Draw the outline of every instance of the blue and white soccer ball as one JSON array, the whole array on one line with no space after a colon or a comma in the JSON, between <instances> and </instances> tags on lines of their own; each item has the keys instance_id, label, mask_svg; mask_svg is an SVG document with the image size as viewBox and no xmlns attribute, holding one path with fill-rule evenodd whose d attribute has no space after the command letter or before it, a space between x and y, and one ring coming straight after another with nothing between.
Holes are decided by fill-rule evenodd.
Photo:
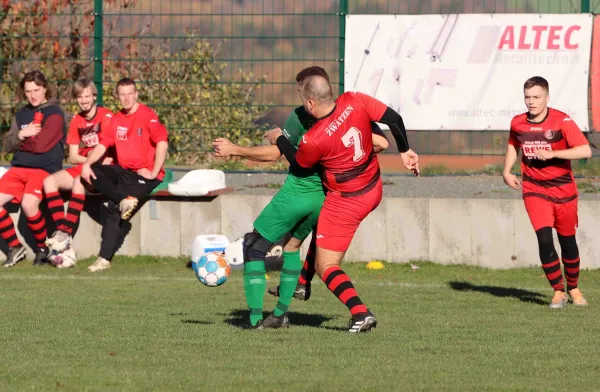
<instances>
[{"instance_id":1,"label":"blue and white soccer ball","mask_svg":"<svg viewBox=\"0 0 600 392\"><path fill-rule=\"evenodd\" d=\"M72 247L62 251L51 250L51 251L48 257L49 260L52 265L58 268L70 268L75 266L77 262L77 256L75 251Z\"/></svg>"},{"instance_id":2,"label":"blue and white soccer ball","mask_svg":"<svg viewBox=\"0 0 600 392\"><path fill-rule=\"evenodd\" d=\"M203 284L207 286L214 287L219 286L225 283L230 274L231 268L223 252L208 252L203 254L196 260L192 260L192 267L198 280Z\"/></svg>"}]
</instances>

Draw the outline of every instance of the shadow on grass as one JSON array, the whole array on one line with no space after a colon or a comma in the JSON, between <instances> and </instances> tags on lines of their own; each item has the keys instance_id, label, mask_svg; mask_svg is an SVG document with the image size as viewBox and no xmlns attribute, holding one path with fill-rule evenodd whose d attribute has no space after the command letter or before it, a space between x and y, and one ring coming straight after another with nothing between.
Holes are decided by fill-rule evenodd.
<instances>
[{"instance_id":1,"label":"shadow on grass","mask_svg":"<svg viewBox=\"0 0 600 392\"><path fill-rule=\"evenodd\" d=\"M546 305L549 303L544 299L546 296L540 293L522 289L482 285L476 285L466 282L459 282L453 281L448 283L453 290L466 292L469 291L485 293L498 297L503 297L516 298L523 302L531 303L539 305Z\"/></svg>"},{"instance_id":2,"label":"shadow on grass","mask_svg":"<svg viewBox=\"0 0 600 392\"><path fill-rule=\"evenodd\" d=\"M289 321L292 326L306 326L318 328L332 329L337 330L337 328L329 327L323 327L322 324L334 318L318 314L313 314L294 312L288 312ZM223 321L228 325L239 328L246 328L249 321L249 310L245 309L238 309L224 315L228 317ZM263 312L263 320L271 313L269 312Z\"/></svg>"}]
</instances>

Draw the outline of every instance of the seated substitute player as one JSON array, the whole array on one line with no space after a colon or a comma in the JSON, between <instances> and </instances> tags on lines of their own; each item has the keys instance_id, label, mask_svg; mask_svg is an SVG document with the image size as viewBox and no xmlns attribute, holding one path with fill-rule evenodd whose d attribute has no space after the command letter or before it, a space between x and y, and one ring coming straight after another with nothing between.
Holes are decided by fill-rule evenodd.
<instances>
[{"instance_id":1,"label":"seated substitute player","mask_svg":"<svg viewBox=\"0 0 600 392\"><path fill-rule=\"evenodd\" d=\"M415 174L419 174L418 155L409 149L405 127L401 116L383 103L362 93L346 92L334 100L330 84L323 77L313 76L306 79L298 89L306 111L318 121L303 137L297 151L281 133L273 132L267 137L272 143L276 143L289 162L293 170L305 171L318 164L324 168L323 182L326 188L326 197L318 220L316 236L317 247L316 256L316 270L327 286L350 310L352 317L347 330L352 333L365 332L378 325L375 316L360 300L350 279L339 266L361 221L378 206L382 198L382 183L378 161L372 145L370 121L375 121L388 125L395 139L404 165Z\"/></svg>"},{"instance_id":2,"label":"seated substitute player","mask_svg":"<svg viewBox=\"0 0 600 392\"><path fill-rule=\"evenodd\" d=\"M247 301L251 311L250 325L255 328L276 328L287 325L286 313L293 296L307 300L310 295L310 282L314 273L314 258L315 238L313 237L302 271L299 253L302 242L315 227L324 198L324 191L318 170L307 176L296 176L290 171L282 188L254 222L254 231L248 238L247 250L248 260L245 260ZM270 248L289 231L293 236L284 247L284 259L281 276L281 285L272 293L280 297L277 305L272 314L263 321L262 314L264 292L266 287L264 257ZM266 146L244 147L238 146L223 138L218 138L213 144L217 157L241 156L252 160L266 162L278 160L282 154L277 146ZM295 147L314 121L306 112L302 105L291 113L286 121L283 133ZM314 66L306 69L297 75L296 80L301 84L308 76L319 75L329 80L324 68ZM378 153L388 147L388 143L378 126L374 122L372 126L377 134L373 134L373 143Z\"/></svg>"},{"instance_id":3,"label":"seated substitute player","mask_svg":"<svg viewBox=\"0 0 600 392\"><path fill-rule=\"evenodd\" d=\"M81 177L84 182L91 185L100 193L109 199L107 220L102 230L102 239L99 257L88 269L92 272L100 271L110 268L112 259L117 250L122 221L130 218L138 204L138 199L148 194L160 184L165 175L164 164L168 147L168 136L166 128L161 124L156 113L152 109L138 101L139 96L134 80L125 77L117 83L116 90L122 109L113 116L107 128L102 132L99 144L90 152L81 169ZM110 165L98 164L112 146L115 150L116 164Z\"/></svg>"},{"instance_id":4,"label":"seated substitute player","mask_svg":"<svg viewBox=\"0 0 600 392\"><path fill-rule=\"evenodd\" d=\"M46 227L45 220L39 209L43 196L43 182L48 175L61 170L64 156L65 128L64 114L59 106L48 101L51 96L50 86L41 71L31 71L26 74L20 83L20 88L29 103L17 112L9 131L4 138L4 147L5 151L14 153L10 168L0 179L0 234L10 247L3 267L12 267L25 257L25 249L18 240L13 221L3 206L10 202L19 203L37 243L33 265L40 265L46 262L49 252L45 244L46 238Z\"/></svg>"},{"instance_id":5,"label":"seated substitute player","mask_svg":"<svg viewBox=\"0 0 600 392\"><path fill-rule=\"evenodd\" d=\"M562 262L564 266L568 292L575 306L584 306L588 304L578 287L578 282L580 267L580 257L575 235L578 222L578 193L570 161L592 156L588 141L570 116L548 106L549 96L549 84L543 77L535 76L524 82L524 98L528 112L513 117L510 128L510 135L505 158L503 177L506 184L515 189L522 189L525 207L538 240L539 253L543 269L550 284L555 291L550 308L563 308L567 301L559 257L554 246L552 228L556 229L561 250ZM517 159L519 148L522 152L522 183L510 172Z\"/></svg>"},{"instance_id":6,"label":"seated substitute player","mask_svg":"<svg viewBox=\"0 0 600 392\"><path fill-rule=\"evenodd\" d=\"M88 79L80 79L75 82L72 89L72 95L76 100L80 110L71 120L66 142L69 150L69 161L73 166L50 175L44 181L44 188L49 209L56 226L57 230L46 242L48 247L57 251L62 251L70 246L85 200L85 189L80 180L82 165L88 154L99 142L101 131L107 127L113 114L111 111L96 104L97 90L95 84ZM64 208L64 202L58 190L71 190L71 196L66 214ZM106 157L102 163L107 164L112 163L112 157Z\"/></svg>"}]
</instances>

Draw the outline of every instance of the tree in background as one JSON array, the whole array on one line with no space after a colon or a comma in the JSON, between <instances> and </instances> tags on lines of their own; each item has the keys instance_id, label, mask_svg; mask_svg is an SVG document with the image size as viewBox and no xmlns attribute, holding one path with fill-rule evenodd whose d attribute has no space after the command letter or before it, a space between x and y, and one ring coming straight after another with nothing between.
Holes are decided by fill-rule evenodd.
<instances>
[{"instance_id":1,"label":"tree in background","mask_svg":"<svg viewBox=\"0 0 600 392\"><path fill-rule=\"evenodd\" d=\"M171 41L153 38L150 33L152 22L151 18L147 24L126 38L118 37L103 37L104 105L115 111L117 104L114 88L115 82L125 76L134 78L139 84L142 101L155 109L170 132L170 162L181 164L198 164L203 158L197 151L210 149L210 141L217 136L225 136L241 144L260 143L260 132L256 131L255 121L267 112L269 106L255 103L257 92L265 81L241 70L224 80L222 70L228 65L216 60L216 47L189 31L185 46L173 51ZM70 116L76 109L69 92L72 82L80 77L93 78L93 42L94 20L92 0L48 0L17 2L3 0L0 15L0 126L3 132L9 128L12 117L22 103L16 94L18 82L26 72L32 69L41 69L56 89L53 94ZM104 0L104 13L116 14L136 6L139 0ZM114 31L123 21L117 17L105 22L104 31Z\"/></svg>"}]
</instances>

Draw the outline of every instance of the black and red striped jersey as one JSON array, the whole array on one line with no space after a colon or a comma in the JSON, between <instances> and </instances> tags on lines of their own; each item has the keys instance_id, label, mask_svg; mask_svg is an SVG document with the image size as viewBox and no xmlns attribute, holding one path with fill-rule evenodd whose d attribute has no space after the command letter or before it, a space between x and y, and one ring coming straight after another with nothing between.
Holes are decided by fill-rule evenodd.
<instances>
[{"instance_id":1,"label":"black and red striped jersey","mask_svg":"<svg viewBox=\"0 0 600 392\"><path fill-rule=\"evenodd\" d=\"M521 164L523 197L539 197L557 203L565 203L577 198L578 193L573 174L570 160L556 158L543 161L535 158L535 154L540 148L551 151L562 150L588 144L587 140L570 116L558 110L549 108L546 117L540 122L533 122L529 121L526 113L515 116L511 122L509 143L522 151L522 159Z\"/></svg>"},{"instance_id":2,"label":"black and red striped jersey","mask_svg":"<svg viewBox=\"0 0 600 392\"><path fill-rule=\"evenodd\" d=\"M365 94L352 92L345 92L337 98L335 107L331 113L320 119L303 135L298 147L296 160L299 165L305 168L311 167L318 163L324 168L323 183L329 191L335 191L347 196L356 196L367 192L375 186L380 176L379 164L372 143L372 130L371 121L379 121L387 109L387 105Z\"/></svg>"}]
</instances>

